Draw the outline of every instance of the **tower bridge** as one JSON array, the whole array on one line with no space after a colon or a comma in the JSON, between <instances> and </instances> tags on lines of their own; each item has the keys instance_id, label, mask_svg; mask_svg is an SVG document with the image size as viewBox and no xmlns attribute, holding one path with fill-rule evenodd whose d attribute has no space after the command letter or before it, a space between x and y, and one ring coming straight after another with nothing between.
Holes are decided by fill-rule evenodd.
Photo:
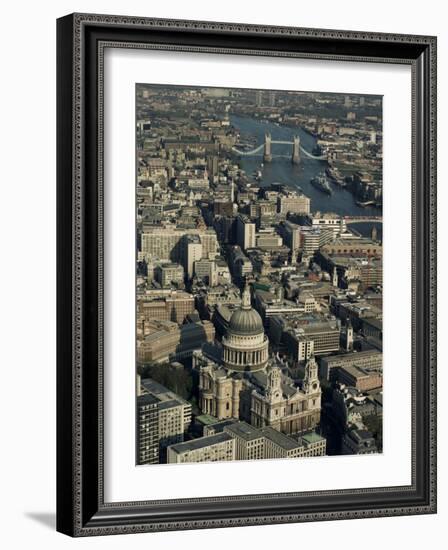
<instances>
[{"instance_id":1,"label":"tower bridge","mask_svg":"<svg viewBox=\"0 0 448 550\"><path fill-rule=\"evenodd\" d=\"M327 159L326 155L317 156L310 153L301 145L299 136L294 136L293 141L279 140L272 140L271 133L266 133L264 143L259 145L253 149L248 151L240 150L235 147L231 149L240 156L262 156L264 162L271 162L273 158L289 158L289 155L272 154L272 145L276 144L287 145L292 145L292 153L290 157L292 162L295 164L299 164L301 159L301 152L307 157L317 160L325 160Z\"/></svg>"}]
</instances>

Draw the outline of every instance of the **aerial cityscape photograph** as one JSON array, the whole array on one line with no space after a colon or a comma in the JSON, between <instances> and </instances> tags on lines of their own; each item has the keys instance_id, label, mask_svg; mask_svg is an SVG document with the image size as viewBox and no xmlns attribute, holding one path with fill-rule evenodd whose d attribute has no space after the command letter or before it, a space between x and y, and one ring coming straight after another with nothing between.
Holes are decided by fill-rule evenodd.
<instances>
[{"instance_id":1,"label":"aerial cityscape photograph","mask_svg":"<svg viewBox=\"0 0 448 550\"><path fill-rule=\"evenodd\" d=\"M382 96L352 94L141 84L136 85L136 465L150 465L371 454L383 452L382 270Z\"/></svg>"}]
</instances>

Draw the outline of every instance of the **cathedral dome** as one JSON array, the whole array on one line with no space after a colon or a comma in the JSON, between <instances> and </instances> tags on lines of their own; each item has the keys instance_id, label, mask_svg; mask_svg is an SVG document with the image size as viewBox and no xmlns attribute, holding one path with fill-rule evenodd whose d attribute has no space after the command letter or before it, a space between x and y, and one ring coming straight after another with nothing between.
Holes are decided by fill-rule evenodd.
<instances>
[{"instance_id":1,"label":"cathedral dome","mask_svg":"<svg viewBox=\"0 0 448 550\"><path fill-rule=\"evenodd\" d=\"M258 312L253 309L246 309L242 308L236 310L232 315L229 322L229 331L234 334L245 335L256 335L264 332L263 322Z\"/></svg>"},{"instance_id":2,"label":"cathedral dome","mask_svg":"<svg viewBox=\"0 0 448 550\"><path fill-rule=\"evenodd\" d=\"M237 309L232 315L229 322L229 332L233 334L244 335L257 335L264 332L263 322L258 312L251 307L249 287L246 287L242 296L242 303L241 308Z\"/></svg>"},{"instance_id":3,"label":"cathedral dome","mask_svg":"<svg viewBox=\"0 0 448 550\"><path fill-rule=\"evenodd\" d=\"M231 371L241 372L248 371L256 371L264 369L267 363L269 354L269 340L265 334L262 319L256 310L252 308L249 288L247 286L242 294L242 300L241 307L236 310L230 318L227 333L222 339L223 351L223 362L225 367Z\"/></svg>"}]
</instances>

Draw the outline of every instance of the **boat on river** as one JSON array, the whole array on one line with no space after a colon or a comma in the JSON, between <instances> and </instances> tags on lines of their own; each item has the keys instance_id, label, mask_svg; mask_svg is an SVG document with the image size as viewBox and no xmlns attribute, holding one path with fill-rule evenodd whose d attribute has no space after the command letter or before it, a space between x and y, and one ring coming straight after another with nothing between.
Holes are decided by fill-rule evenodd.
<instances>
[{"instance_id":1,"label":"boat on river","mask_svg":"<svg viewBox=\"0 0 448 550\"><path fill-rule=\"evenodd\" d=\"M328 166L325 171L326 175L331 182L342 187L345 187L345 183L344 179L338 170L338 169L331 166Z\"/></svg>"},{"instance_id":2,"label":"boat on river","mask_svg":"<svg viewBox=\"0 0 448 550\"><path fill-rule=\"evenodd\" d=\"M320 174L312 178L311 177L310 183L320 191L329 195L332 195L332 190L330 186L327 178L324 173L320 173Z\"/></svg>"}]
</instances>

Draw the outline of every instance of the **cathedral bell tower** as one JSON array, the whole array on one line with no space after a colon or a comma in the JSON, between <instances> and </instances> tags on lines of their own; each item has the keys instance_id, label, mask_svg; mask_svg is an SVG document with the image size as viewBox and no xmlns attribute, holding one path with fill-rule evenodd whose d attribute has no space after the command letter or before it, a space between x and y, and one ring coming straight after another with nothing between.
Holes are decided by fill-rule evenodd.
<instances>
[{"instance_id":1,"label":"cathedral bell tower","mask_svg":"<svg viewBox=\"0 0 448 550\"><path fill-rule=\"evenodd\" d=\"M266 395L270 401L278 400L282 398L281 379L281 372L279 367L272 367L269 371L267 376Z\"/></svg>"},{"instance_id":2,"label":"cathedral bell tower","mask_svg":"<svg viewBox=\"0 0 448 550\"><path fill-rule=\"evenodd\" d=\"M308 360L305 367L305 374L303 382L303 391L306 393L312 393L320 391L320 385L318 377L318 365L313 354Z\"/></svg>"}]
</instances>

